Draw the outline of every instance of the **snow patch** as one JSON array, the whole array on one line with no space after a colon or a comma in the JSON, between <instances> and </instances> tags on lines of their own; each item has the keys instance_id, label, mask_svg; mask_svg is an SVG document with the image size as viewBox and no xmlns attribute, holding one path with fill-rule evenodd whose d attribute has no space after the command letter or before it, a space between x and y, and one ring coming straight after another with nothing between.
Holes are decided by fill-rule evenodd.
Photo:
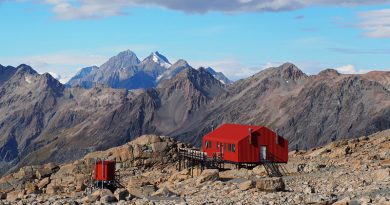
<instances>
[{"instance_id":1,"label":"snow patch","mask_svg":"<svg viewBox=\"0 0 390 205\"><path fill-rule=\"evenodd\" d=\"M156 81L160 81L160 80L163 76L163 74L159 75L156 79Z\"/></svg>"},{"instance_id":2,"label":"snow patch","mask_svg":"<svg viewBox=\"0 0 390 205\"><path fill-rule=\"evenodd\" d=\"M224 81L219 79L219 80L222 84L226 84Z\"/></svg>"},{"instance_id":3,"label":"snow patch","mask_svg":"<svg viewBox=\"0 0 390 205\"><path fill-rule=\"evenodd\" d=\"M162 59L154 52L152 56L152 60L156 63L165 68L167 68L171 66L171 64L167 62Z\"/></svg>"},{"instance_id":4,"label":"snow patch","mask_svg":"<svg viewBox=\"0 0 390 205\"><path fill-rule=\"evenodd\" d=\"M159 59L157 55L154 53L153 54L152 60L157 63L159 63Z\"/></svg>"},{"instance_id":5,"label":"snow patch","mask_svg":"<svg viewBox=\"0 0 390 205\"><path fill-rule=\"evenodd\" d=\"M25 81L29 84L31 84L33 81L31 77L29 76L25 76Z\"/></svg>"}]
</instances>

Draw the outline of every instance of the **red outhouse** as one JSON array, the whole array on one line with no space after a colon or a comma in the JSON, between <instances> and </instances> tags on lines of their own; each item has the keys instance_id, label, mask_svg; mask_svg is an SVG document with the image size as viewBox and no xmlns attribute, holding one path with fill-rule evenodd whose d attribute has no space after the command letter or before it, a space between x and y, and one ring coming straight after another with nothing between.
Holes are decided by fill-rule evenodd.
<instances>
[{"instance_id":1,"label":"red outhouse","mask_svg":"<svg viewBox=\"0 0 390 205\"><path fill-rule=\"evenodd\" d=\"M222 157L224 161L236 163L261 163L266 162L287 163L288 159L288 141L277 134L268 128L263 126L256 126L233 124L223 124L216 129L204 136L202 143L202 148L204 152L206 152L208 157L212 157L217 155Z\"/></svg>"},{"instance_id":2,"label":"red outhouse","mask_svg":"<svg viewBox=\"0 0 390 205\"><path fill-rule=\"evenodd\" d=\"M101 160L99 161L97 161L95 165L94 179L97 181L114 181L115 179L115 161Z\"/></svg>"}]
</instances>

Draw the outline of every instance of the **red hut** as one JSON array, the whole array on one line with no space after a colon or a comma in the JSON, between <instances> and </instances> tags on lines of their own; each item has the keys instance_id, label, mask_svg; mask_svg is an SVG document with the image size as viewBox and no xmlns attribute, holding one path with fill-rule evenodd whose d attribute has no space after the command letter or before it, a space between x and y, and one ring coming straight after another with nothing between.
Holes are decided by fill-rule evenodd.
<instances>
[{"instance_id":1,"label":"red hut","mask_svg":"<svg viewBox=\"0 0 390 205\"><path fill-rule=\"evenodd\" d=\"M236 163L262 163L266 162L283 163L287 163L288 159L288 141L266 127L262 126L255 126L232 124L223 124L221 126L204 136L202 143L202 148L205 153L206 151L208 158L216 155L221 156L224 161Z\"/></svg>"},{"instance_id":2,"label":"red hut","mask_svg":"<svg viewBox=\"0 0 390 205\"><path fill-rule=\"evenodd\" d=\"M95 165L94 180L99 181L114 181L115 179L115 161L101 160L99 161L97 161Z\"/></svg>"}]
</instances>

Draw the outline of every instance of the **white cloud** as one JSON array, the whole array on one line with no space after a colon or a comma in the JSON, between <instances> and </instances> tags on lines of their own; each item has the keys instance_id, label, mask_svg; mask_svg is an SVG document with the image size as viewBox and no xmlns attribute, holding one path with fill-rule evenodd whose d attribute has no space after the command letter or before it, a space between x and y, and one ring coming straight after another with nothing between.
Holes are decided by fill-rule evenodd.
<instances>
[{"instance_id":1,"label":"white cloud","mask_svg":"<svg viewBox=\"0 0 390 205\"><path fill-rule=\"evenodd\" d=\"M217 71L220 72L224 73L228 78L235 81L240 79L245 78L257 73L262 70L266 68L273 67L281 65L281 63L277 62L271 62L263 64L259 66L249 66L242 64L239 60L229 59L221 59L223 60L209 61L193 61L189 62L193 67L197 68L202 66L203 67L211 67Z\"/></svg>"},{"instance_id":2,"label":"white cloud","mask_svg":"<svg viewBox=\"0 0 390 205\"><path fill-rule=\"evenodd\" d=\"M74 1L66 0L46 0L46 3L53 5L52 11L54 12L59 19L65 19L63 20L74 19L97 18L103 18L109 16L120 15L124 14L122 9L127 6L131 6L132 4L131 2L124 0L114 0L110 1L102 0L78 0Z\"/></svg>"},{"instance_id":3,"label":"white cloud","mask_svg":"<svg viewBox=\"0 0 390 205\"><path fill-rule=\"evenodd\" d=\"M359 13L359 18L360 16L361 21L358 25L358 27L363 28L361 29L365 30L365 35L369 37L376 38L390 38L390 9L382 9L380 10L376 10L364 12Z\"/></svg>"},{"instance_id":4,"label":"white cloud","mask_svg":"<svg viewBox=\"0 0 390 205\"><path fill-rule=\"evenodd\" d=\"M54 78L58 80L59 78L60 80L60 75L56 74L58 73L50 72L46 72L49 74ZM41 72L40 74L42 74Z\"/></svg>"},{"instance_id":5,"label":"white cloud","mask_svg":"<svg viewBox=\"0 0 390 205\"><path fill-rule=\"evenodd\" d=\"M23 63L35 67L43 69L47 67L59 65L63 66L82 65L98 65L104 62L107 58L106 56L96 55L77 54L63 53L55 53L53 54L46 54L38 55L24 56L4 57L0 57L0 61L10 65L18 65Z\"/></svg>"},{"instance_id":6,"label":"white cloud","mask_svg":"<svg viewBox=\"0 0 390 205\"><path fill-rule=\"evenodd\" d=\"M0 62L7 65L17 66L21 64L26 64L32 67L40 73L44 73L46 72L50 74L61 82L64 82L76 73L78 68L94 65L100 65L108 59L108 56L96 55L90 55L78 53L59 52L59 53L46 54L26 56L0 57Z\"/></svg>"},{"instance_id":7,"label":"white cloud","mask_svg":"<svg viewBox=\"0 0 390 205\"><path fill-rule=\"evenodd\" d=\"M334 69L341 73L346 74L362 74L366 73L370 71L372 71L372 69L368 70L362 69L356 69L356 67L354 65L350 64L346 65L340 66L339 67L335 67ZM377 70L381 70L383 69L379 69ZM384 70L386 70L385 68Z\"/></svg>"},{"instance_id":8,"label":"white cloud","mask_svg":"<svg viewBox=\"0 0 390 205\"><path fill-rule=\"evenodd\" d=\"M48 71L50 72L46 72L49 74L54 78L61 82L63 84L67 83L72 77L73 76L63 76L58 74L54 72ZM41 72L40 74L42 74Z\"/></svg>"},{"instance_id":9,"label":"white cloud","mask_svg":"<svg viewBox=\"0 0 390 205\"><path fill-rule=\"evenodd\" d=\"M191 13L204 13L214 11L218 11L227 13L250 12L277 11L293 10L303 8L309 6L319 6L323 5L328 6L353 6L366 5L383 4L388 3L388 0L313 0L232 0L177 0L111 0L109 1L105 0L46 0L45 2L53 6L52 10L58 18L63 19L105 18L103 17L126 14L126 10L132 7L139 6L156 6Z\"/></svg>"},{"instance_id":10,"label":"white cloud","mask_svg":"<svg viewBox=\"0 0 390 205\"><path fill-rule=\"evenodd\" d=\"M358 72L355 70L355 66L354 65L350 65L351 64L347 65L344 65L339 67L333 68L336 70L340 72L340 73L351 74L355 74Z\"/></svg>"}]
</instances>

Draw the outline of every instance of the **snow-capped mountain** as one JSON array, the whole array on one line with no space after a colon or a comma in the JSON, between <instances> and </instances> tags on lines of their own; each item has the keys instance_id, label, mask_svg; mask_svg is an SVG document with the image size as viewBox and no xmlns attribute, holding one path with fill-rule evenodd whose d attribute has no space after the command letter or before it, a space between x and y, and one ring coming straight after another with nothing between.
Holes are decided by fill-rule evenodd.
<instances>
[{"instance_id":1,"label":"snow-capped mountain","mask_svg":"<svg viewBox=\"0 0 390 205\"><path fill-rule=\"evenodd\" d=\"M126 50L111 58L99 67L95 66L87 67L80 70L66 85L69 86L80 86L86 88L91 88L97 85L102 84L114 88L137 89L143 89L155 87L162 81L170 79L174 77L186 68L193 68L184 60L179 60L173 64L163 55L157 51L151 53L151 54L141 61L138 58L135 53L130 50ZM208 72L221 82L225 84L229 84L232 82L221 73L217 72L208 67L207 72Z\"/></svg>"},{"instance_id":2,"label":"snow-capped mountain","mask_svg":"<svg viewBox=\"0 0 390 205\"><path fill-rule=\"evenodd\" d=\"M172 65L166 57L162 55L157 51L153 52L149 57L151 57L153 62L157 63L158 64L163 67L168 68Z\"/></svg>"},{"instance_id":3,"label":"snow-capped mountain","mask_svg":"<svg viewBox=\"0 0 390 205\"><path fill-rule=\"evenodd\" d=\"M213 68L209 67L207 68L205 68L207 72L209 72L211 75L222 83L225 84L230 84L234 82L232 81L225 76L222 72L216 72Z\"/></svg>"},{"instance_id":4,"label":"snow-capped mountain","mask_svg":"<svg viewBox=\"0 0 390 205\"><path fill-rule=\"evenodd\" d=\"M166 71L171 65L171 64L167 58L161 54L156 51L152 53L141 62L139 66L141 69L143 71L148 74L154 78L156 78Z\"/></svg>"},{"instance_id":5,"label":"snow-capped mountain","mask_svg":"<svg viewBox=\"0 0 390 205\"><path fill-rule=\"evenodd\" d=\"M156 80L157 82L161 82L161 81L170 79L174 77L182 71L187 68L192 68L188 63L187 61L180 59L170 67L163 73L159 76L158 76Z\"/></svg>"}]
</instances>

